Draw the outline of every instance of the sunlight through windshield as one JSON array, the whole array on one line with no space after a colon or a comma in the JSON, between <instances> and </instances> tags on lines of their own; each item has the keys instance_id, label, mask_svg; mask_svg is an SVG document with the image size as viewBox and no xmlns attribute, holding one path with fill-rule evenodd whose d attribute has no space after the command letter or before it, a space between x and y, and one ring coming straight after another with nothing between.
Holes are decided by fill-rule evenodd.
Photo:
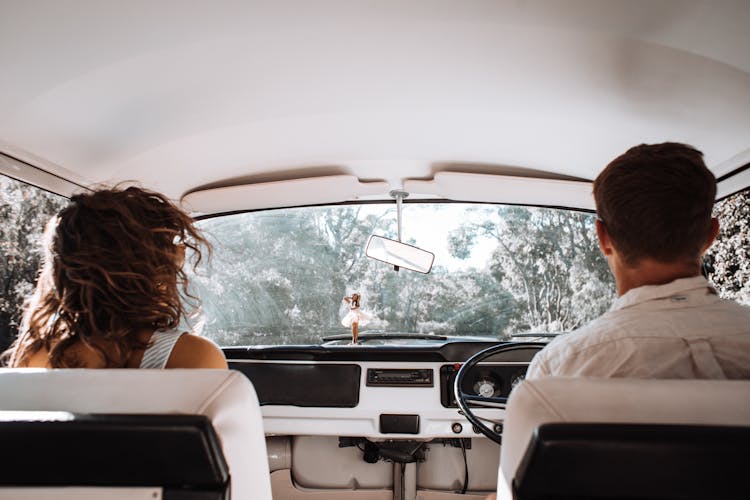
<instances>
[{"instance_id":1,"label":"sunlight through windshield","mask_svg":"<svg viewBox=\"0 0 750 500\"><path fill-rule=\"evenodd\" d=\"M323 337L350 332L340 321L348 310L343 298L357 291L362 297L362 308L371 318L359 331L363 332L509 338L516 333L561 332L572 330L604 312L613 298L612 280L596 244L592 214L551 209L452 203L409 203L404 206L403 241L435 253L434 270L426 275L403 270L395 272L391 266L365 257L363 249L371 233L396 238L396 216L393 204L348 205L277 210L228 215L198 222L216 248L211 262L194 278L196 292L203 300L203 334L223 345L246 345L319 344Z\"/></svg>"}]
</instances>

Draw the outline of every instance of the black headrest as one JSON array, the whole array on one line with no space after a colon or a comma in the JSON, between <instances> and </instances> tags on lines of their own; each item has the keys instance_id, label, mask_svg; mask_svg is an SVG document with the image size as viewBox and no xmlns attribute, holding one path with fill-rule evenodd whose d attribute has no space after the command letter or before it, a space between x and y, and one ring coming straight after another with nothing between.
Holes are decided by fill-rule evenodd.
<instances>
[{"instance_id":1,"label":"black headrest","mask_svg":"<svg viewBox=\"0 0 750 500\"><path fill-rule=\"evenodd\" d=\"M557 423L541 425L536 431L513 480L514 498L518 500L649 499L713 500L748 498L747 467L747 454L750 449L750 427L678 425L602 424Z\"/></svg>"},{"instance_id":2,"label":"black headrest","mask_svg":"<svg viewBox=\"0 0 750 500\"><path fill-rule=\"evenodd\" d=\"M49 412L0 412L0 463L0 486L162 486L183 489L226 489L229 483L229 472L217 436L209 419L203 416L187 415L89 415Z\"/></svg>"}]
</instances>

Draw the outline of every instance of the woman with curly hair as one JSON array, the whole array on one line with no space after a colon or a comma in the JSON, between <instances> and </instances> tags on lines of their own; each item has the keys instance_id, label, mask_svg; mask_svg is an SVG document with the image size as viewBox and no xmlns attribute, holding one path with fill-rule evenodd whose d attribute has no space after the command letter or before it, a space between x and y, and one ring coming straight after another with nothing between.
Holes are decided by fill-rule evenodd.
<instances>
[{"instance_id":1,"label":"woman with curly hair","mask_svg":"<svg viewBox=\"0 0 750 500\"><path fill-rule=\"evenodd\" d=\"M195 267L201 261L201 246L210 252L210 247L194 226L191 218L160 194L135 187L124 189L106 189L73 196L68 206L50 220L45 230L43 264L34 293L26 302L19 337L3 356L10 367L88 368L227 368L227 363L220 349L209 340L177 329L180 321L197 303L197 299L189 294L187 277L183 269L186 247L192 251Z\"/></svg>"}]
</instances>

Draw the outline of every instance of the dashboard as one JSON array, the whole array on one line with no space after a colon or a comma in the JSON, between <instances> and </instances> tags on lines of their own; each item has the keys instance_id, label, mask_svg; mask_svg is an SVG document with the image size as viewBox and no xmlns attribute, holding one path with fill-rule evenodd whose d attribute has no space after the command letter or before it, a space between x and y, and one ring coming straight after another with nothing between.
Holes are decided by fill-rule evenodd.
<instances>
[{"instance_id":1,"label":"dashboard","mask_svg":"<svg viewBox=\"0 0 750 500\"><path fill-rule=\"evenodd\" d=\"M253 382L261 402L266 435L357 436L375 440L408 439L428 440L438 438L478 437L477 433L458 411L453 392L453 382L460 365L474 354L495 344L484 342L450 342L437 347L372 346L287 346L226 348L225 352L231 368L241 371ZM543 347L543 343L526 343L506 352L499 353L476 366L464 379L463 392L490 397L507 397L515 384L522 380L533 356ZM475 408L477 416L503 420L503 409Z\"/></svg>"}]
</instances>

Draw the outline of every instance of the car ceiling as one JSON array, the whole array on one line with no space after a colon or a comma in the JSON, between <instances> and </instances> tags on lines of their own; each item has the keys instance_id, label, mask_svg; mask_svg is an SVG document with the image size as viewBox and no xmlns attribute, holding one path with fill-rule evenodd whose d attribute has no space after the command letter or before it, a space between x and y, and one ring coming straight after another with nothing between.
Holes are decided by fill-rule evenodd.
<instances>
[{"instance_id":1,"label":"car ceiling","mask_svg":"<svg viewBox=\"0 0 750 500\"><path fill-rule=\"evenodd\" d=\"M448 182L437 188L437 173L482 174L477 180L517 176L577 182L590 182L607 162L634 144L673 141L690 143L704 151L707 163L718 178L739 170L739 174L724 181L720 196L750 185L750 132L750 1L645 0L451 1L444 0L318 1L16 1L0 0L0 150L5 156L0 168L6 173L64 194L60 178L82 186L134 181L178 199L192 191L320 176L349 176L370 188L335 193L340 187L317 188L322 202L381 196L412 181L426 195L470 199L471 182L455 197ZM305 204L293 193L276 205ZM272 195L284 199L284 188Z\"/></svg>"}]
</instances>

